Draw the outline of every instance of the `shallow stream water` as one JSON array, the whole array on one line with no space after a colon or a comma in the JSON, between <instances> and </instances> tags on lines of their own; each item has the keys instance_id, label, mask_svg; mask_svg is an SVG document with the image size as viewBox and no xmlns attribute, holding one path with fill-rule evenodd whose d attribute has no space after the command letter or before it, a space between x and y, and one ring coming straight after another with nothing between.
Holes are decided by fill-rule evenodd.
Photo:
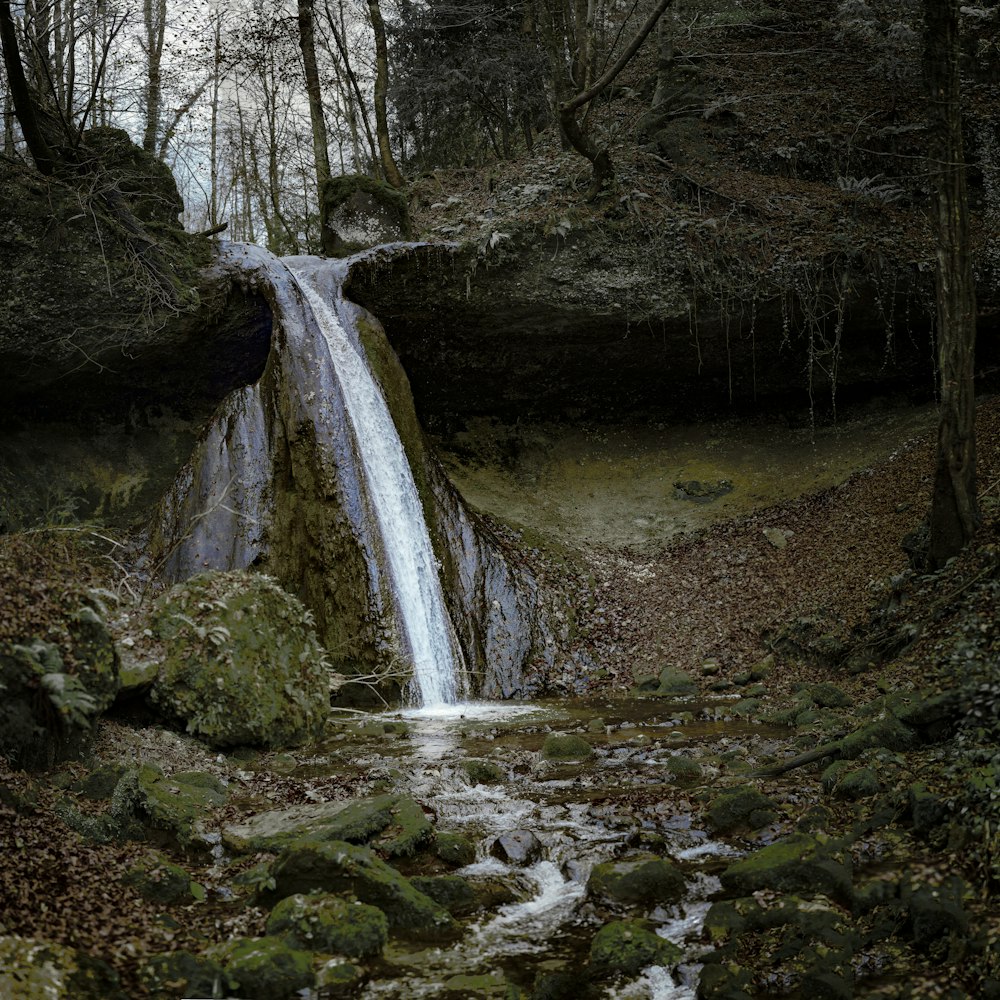
<instances>
[{"instance_id":1,"label":"shallow stream water","mask_svg":"<svg viewBox=\"0 0 1000 1000\"><path fill-rule=\"evenodd\" d=\"M724 702L669 705L657 700L595 700L510 704L465 704L450 710L394 712L348 720L298 772L304 776L335 772L364 776L375 786L408 793L434 814L436 830L462 833L477 844L476 861L454 872L475 884L502 886L512 901L473 916L455 944L428 947L392 942L361 995L368 997L503 997L510 982L529 992L539 974L580 970L585 963L591 939L602 924L625 915L587 897L586 884L592 865L646 851L675 860L688 878L687 896L680 905L628 911L628 916L648 919L658 934L681 946L685 957L677 969L650 967L634 980L606 983L603 996L654 1000L693 1000L696 994L700 930L712 894L720 887L715 872L741 849L714 839L697 825L692 797L700 788L672 784L666 760L679 754L701 765L700 787L773 751L785 730L716 719ZM489 852L498 835L528 829L543 843L541 856L523 868L500 861ZM595 755L584 763L548 762L539 751L548 732L577 733L591 744ZM472 759L496 765L504 779L490 784L472 784L462 765ZM438 874L414 862L404 874Z\"/></svg>"}]
</instances>

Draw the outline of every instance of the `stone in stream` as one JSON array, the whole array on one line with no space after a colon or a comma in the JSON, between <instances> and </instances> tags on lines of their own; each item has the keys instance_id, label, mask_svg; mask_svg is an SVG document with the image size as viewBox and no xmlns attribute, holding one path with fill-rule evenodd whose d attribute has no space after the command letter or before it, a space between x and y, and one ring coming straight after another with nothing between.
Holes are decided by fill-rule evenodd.
<instances>
[{"instance_id":1,"label":"stone in stream","mask_svg":"<svg viewBox=\"0 0 1000 1000\"><path fill-rule=\"evenodd\" d=\"M522 867L526 866L539 859L542 853L543 846L535 834L527 830L514 830L503 834L496 838L490 848L491 855L506 863Z\"/></svg>"},{"instance_id":2,"label":"stone in stream","mask_svg":"<svg viewBox=\"0 0 1000 1000\"><path fill-rule=\"evenodd\" d=\"M361 959L380 954L388 939L388 924L385 914L376 907L329 894L315 893L311 894L295 894L280 901L274 908L267 922L266 929L268 936L284 937L292 947Z\"/></svg>"},{"instance_id":3,"label":"stone in stream","mask_svg":"<svg viewBox=\"0 0 1000 1000\"><path fill-rule=\"evenodd\" d=\"M705 823L714 833L728 833L743 829L758 829L772 823L778 816L778 808L775 802L754 789L746 787L724 792L714 798L705 811L704 816Z\"/></svg>"},{"instance_id":4,"label":"stone in stream","mask_svg":"<svg viewBox=\"0 0 1000 1000\"><path fill-rule=\"evenodd\" d=\"M479 899L473 886L468 880L456 875L442 875L440 876L416 876L411 878L412 885L446 909L454 916L468 915L479 907Z\"/></svg>"},{"instance_id":5,"label":"stone in stream","mask_svg":"<svg viewBox=\"0 0 1000 1000\"><path fill-rule=\"evenodd\" d=\"M596 976L610 976L618 974L633 976L639 973L642 969L652 965L667 966L676 964L681 959L681 950L677 945L657 935L638 921L615 921L604 926L593 939L590 951L591 969Z\"/></svg>"},{"instance_id":6,"label":"stone in stream","mask_svg":"<svg viewBox=\"0 0 1000 1000\"><path fill-rule=\"evenodd\" d=\"M594 756L594 751L591 745L582 737L572 734L549 733L545 738L541 752L543 758L547 760L560 761L581 761L586 760Z\"/></svg>"},{"instance_id":7,"label":"stone in stream","mask_svg":"<svg viewBox=\"0 0 1000 1000\"><path fill-rule=\"evenodd\" d=\"M294 894L321 891L335 893L350 892L361 901L377 907L385 913L391 928L396 931L423 937L438 938L449 936L455 929L452 919L445 909L414 887L410 881L367 848L340 841L321 842L303 841L288 846L270 869L274 887L260 895L265 905Z\"/></svg>"},{"instance_id":8,"label":"stone in stream","mask_svg":"<svg viewBox=\"0 0 1000 1000\"><path fill-rule=\"evenodd\" d=\"M434 851L437 857L448 864L461 867L471 864L476 860L476 848L472 841L458 833L437 830L434 841Z\"/></svg>"},{"instance_id":9,"label":"stone in stream","mask_svg":"<svg viewBox=\"0 0 1000 1000\"><path fill-rule=\"evenodd\" d=\"M462 761L460 768L469 784L474 785L483 784L489 785L505 783L507 777L503 769L494 762L474 758Z\"/></svg>"},{"instance_id":10,"label":"stone in stream","mask_svg":"<svg viewBox=\"0 0 1000 1000\"><path fill-rule=\"evenodd\" d=\"M612 861L594 866L587 883L588 895L601 901L629 905L645 905L670 904L678 902L684 895L686 880L682 873L668 861L655 855L641 858Z\"/></svg>"},{"instance_id":11,"label":"stone in stream","mask_svg":"<svg viewBox=\"0 0 1000 1000\"><path fill-rule=\"evenodd\" d=\"M374 797L338 802L304 804L258 814L245 822L225 826L222 832L223 844L231 850L244 853L277 852L287 845L304 840L325 841L343 841L362 844L374 842L380 851L390 857L412 855L433 838L433 828L419 804L407 795L387 794Z\"/></svg>"}]
</instances>

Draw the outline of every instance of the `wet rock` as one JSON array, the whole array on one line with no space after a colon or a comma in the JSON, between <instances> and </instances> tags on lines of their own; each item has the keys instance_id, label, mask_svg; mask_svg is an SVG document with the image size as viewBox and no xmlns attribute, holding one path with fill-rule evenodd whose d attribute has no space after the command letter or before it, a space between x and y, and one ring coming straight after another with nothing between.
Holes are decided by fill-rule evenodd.
<instances>
[{"instance_id":1,"label":"wet rock","mask_svg":"<svg viewBox=\"0 0 1000 1000\"><path fill-rule=\"evenodd\" d=\"M150 956L140 968L140 980L155 1000L176 1000L177 996L208 997L215 995L221 990L227 992L237 988L236 982L230 980L221 964L213 959L187 951L181 950L168 953Z\"/></svg>"},{"instance_id":2,"label":"wet rock","mask_svg":"<svg viewBox=\"0 0 1000 1000\"><path fill-rule=\"evenodd\" d=\"M549 733L546 737L541 750L542 757L547 760L562 761L581 761L586 760L594 756L594 751L590 744L583 738L572 734Z\"/></svg>"},{"instance_id":3,"label":"wet rock","mask_svg":"<svg viewBox=\"0 0 1000 1000\"><path fill-rule=\"evenodd\" d=\"M386 183L363 175L350 174L333 177L327 181L322 192L323 206L327 221L323 237L324 253L339 256L347 256L362 249L412 238L406 197Z\"/></svg>"},{"instance_id":4,"label":"wet rock","mask_svg":"<svg viewBox=\"0 0 1000 1000\"><path fill-rule=\"evenodd\" d=\"M677 903L684 895L686 881L682 873L668 861L654 855L630 860L613 861L594 866L587 883L588 896L602 901L628 905L652 905Z\"/></svg>"},{"instance_id":5,"label":"wet rock","mask_svg":"<svg viewBox=\"0 0 1000 1000\"><path fill-rule=\"evenodd\" d=\"M527 830L515 830L503 834L494 840L490 848L491 855L506 863L522 867L529 865L541 857L543 846L535 834Z\"/></svg>"},{"instance_id":6,"label":"wet rock","mask_svg":"<svg viewBox=\"0 0 1000 1000\"><path fill-rule=\"evenodd\" d=\"M188 872L158 853L153 853L148 855L126 872L123 881L134 886L143 897L151 901L168 904L193 902L192 880Z\"/></svg>"},{"instance_id":7,"label":"wet rock","mask_svg":"<svg viewBox=\"0 0 1000 1000\"><path fill-rule=\"evenodd\" d=\"M675 499L693 501L697 503L708 503L728 494L734 489L731 480L723 479L715 482L689 481L681 481L673 483Z\"/></svg>"},{"instance_id":8,"label":"wet rock","mask_svg":"<svg viewBox=\"0 0 1000 1000\"><path fill-rule=\"evenodd\" d=\"M649 965L671 966L680 960L681 952L677 945L657 935L637 921L617 921L606 925L598 932L591 944L590 955L591 968L596 976L635 975Z\"/></svg>"},{"instance_id":9,"label":"wet rock","mask_svg":"<svg viewBox=\"0 0 1000 1000\"><path fill-rule=\"evenodd\" d=\"M538 973L529 1000L589 1000L596 995L594 987L581 980L580 974L575 972L557 971L558 972ZM525 995L518 991L514 995L509 991L506 1000L518 1000Z\"/></svg>"},{"instance_id":10,"label":"wet rock","mask_svg":"<svg viewBox=\"0 0 1000 1000\"><path fill-rule=\"evenodd\" d=\"M389 794L344 802L312 803L261 813L240 824L231 824L223 828L223 843L231 850L247 853L266 851L276 852L290 843L305 841L345 841L358 844L376 843L380 850L391 857L411 855L431 840L433 828L419 804L408 796Z\"/></svg>"},{"instance_id":11,"label":"wet rock","mask_svg":"<svg viewBox=\"0 0 1000 1000\"><path fill-rule=\"evenodd\" d=\"M436 856L447 863L456 866L465 866L473 863L476 858L476 849L474 843L463 835L451 832L444 832L438 831L435 836L434 849Z\"/></svg>"},{"instance_id":12,"label":"wet rock","mask_svg":"<svg viewBox=\"0 0 1000 1000\"><path fill-rule=\"evenodd\" d=\"M704 814L706 825L715 833L728 833L743 829L758 829L772 823L779 815L776 803L753 788L742 788L732 791L724 792L712 800Z\"/></svg>"},{"instance_id":13,"label":"wet rock","mask_svg":"<svg viewBox=\"0 0 1000 1000\"><path fill-rule=\"evenodd\" d=\"M417 876L410 879L414 887L438 903L454 916L465 916L478 908L479 898L472 885L468 880L456 875L445 875L441 876Z\"/></svg>"},{"instance_id":14,"label":"wet rock","mask_svg":"<svg viewBox=\"0 0 1000 1000\"><path fill-rule=\"evenodd\" d=\"M312 630L312 620L299 601L266 576L243 572L210 572L197 575L173 588L154 605L151 625L162 646L162 668L149 696L153 705L169 717L182 720L189 732L215 746L251 745L275 748L299 743L322 732L328 712L330 679L324 652Z\"/></svg>"},{"instance_id":15,"label":"wet rock","mask_svg":"<svg viewBox=\"0 0 1000 1000\"><path fill-rule=\"evenodd\" d=\"M379 908L385 913L393 930L420 936L439 938L450 934L453 929L452 918L443 908L413 886L403 875L383 861L368 848L337 841L315 843L307 841L289 845L270 870L275 886L261 895L265 902L278 900L294 894L318 891L337 893L350 892L363 902Z\"/></svg>"},{"instance_id":16,"label":"wet rock","mask_svg":"<svg viewBox=\"0 0 1000 1000\"><path fill-rule=\"evenodd\" d=\"M663 667L658 676L659 682L656 694L663 697L685 697L697 693L697 685L693 678L686 671L671 667Z\"/></svg>"},{"instance_id":17,"label":"wet rock","mask_svg":"<svg viewBox=\"0 0 1000 1000\"><path fill-rule=\"evenodd\" d=\"M28 1000L126 1000L126 994L121 990L117 974L101 961L72 948L31 938L9 935L0 937L0 996Z\"/></svg>"},{"instance_id":18,"label":"wet rock","mask_svg":"<svg viewBox=\"0 0 1000 1000\"><path fill-rule=\"evenodd\" d=\"M466 778L471 785L484 784L499 784L506 781L506 774L498 765L490 761L478 759L467 759L461 763L460 767Z\"/></svg>"},{"instance_id":19,"label":"wet rock","mask_svg":"<svg viewBox=\"0 0 1000 1000\"><path fill-rule=\"evenodd\" d=\"M705 964L699 977L697 996L699 1000L751 1000L752 979L748 971L735 960L723 963L710 962Z\"/></svg>"},{"instance_id":20,"label":"wet rock","mask_svg":"<svg viewBox=\"0 0 1000 1000\"><path fill-rule=\"evenodd\" d=\"M604 719L600 717L597 717L590 719L587 725L587 731L593 733L601 733L605 732L606 724Z\"/></svg>"},{"instance_id":21,"label":"wet rock","mask_svg":"<svg viewBox=\"0 0 1000 1000\"><path fill-rule=\"evenodd\" d=\"M763 528L763 535L772 547L780 550L786 548L788 541L788 537L785 531L776 527Z\"/></svg>"},{"instance_id":22,"label":"wet rock","mask_svg":"<svg viewBox=\"0 0 1000 1000\"><path fill-rule=\"evenodd\" d=\"M307 895L295 894L280 901L274 908L267 922L266 932L269 936L285 938L294 948L362 959L380 954L388 939L388 924L385 914L376 907L358 902L351 902L338 896L320 893Z\"/></svg>"},{"instance_id":23,"label":"wet rock","mask_svg":"<svg viewBox=\"0 0 1000 1000\"><path fill-rule=\"evenodd\" d=\"M802 833L795 833L761 849L725 869L720 876L724 888L731 894L746 896L764 888L791 893L823 893L849 903L852 899L851 866L850 857L846 852L838 856L833 844L818 836Z\"/></svg>"},{"instance_id":24,"label":"wet rock","mask_svg":"<svg viewBox=\"0 0 1000 1000\"><path fill-rule=\"evenodd\" d=\"M236 991L259 1000L285 1000L314 985L314 974L312 968L312 956L306 951L295 949L281 938L263 937L259 938L238 938L208 951L208 955L222 965L228 977L236 982Z\"/></svg>"}]
</instances>

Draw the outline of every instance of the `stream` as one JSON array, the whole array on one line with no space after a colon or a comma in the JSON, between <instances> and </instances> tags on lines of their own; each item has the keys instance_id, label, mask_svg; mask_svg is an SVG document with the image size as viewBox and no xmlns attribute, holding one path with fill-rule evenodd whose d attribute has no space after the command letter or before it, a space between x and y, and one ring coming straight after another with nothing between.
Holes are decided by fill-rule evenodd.
<instances>
[{"instance_id":1,"label":"stream","mask_svg":"<svg viewBox=\"0 0 1000 1000\"><path fill-rule=\"evenodd\" d=\"M742 850L712 838L692 820L691 788L672 783L666 761L681 756L701 767L698 785L709 783L736 761L748 764L774 749L785 730L716 718L725 700L697 705L650 700L543 701L530 704L474 704L383 713L345 722L295 773L307 778L336 773L366 777L374 789L405 792L433 814L436 832L459 832L477 845L475 861L452 872L476 886L500 886L503 905L473 914L456 943L423 947L393 939L361 994L366 997L503 997L510 982L529 991L539 975L582 968L593 936L602 924L625 914L625 909L588 896L587 880L593 864L649 853L673 860L687 876L687 895L679 905L629 908L628 916L647 919L658 935L682 947L683 959L675 971L653 965L631 981L605 984L606 997L695 1000L701 945L698 940L710 897L720 888L715 872ZM520 866L500 860L489 851L499 836L513 831L530 831L542 843L539 856ZM578 734L592 746L595 754L585 762L547 761L540 750L550 732ZM473 783L466 769L470 761L493 765L490 783ZM439 874L426 860L397 864L406 875Z\"/></svg>"}]
</instances>

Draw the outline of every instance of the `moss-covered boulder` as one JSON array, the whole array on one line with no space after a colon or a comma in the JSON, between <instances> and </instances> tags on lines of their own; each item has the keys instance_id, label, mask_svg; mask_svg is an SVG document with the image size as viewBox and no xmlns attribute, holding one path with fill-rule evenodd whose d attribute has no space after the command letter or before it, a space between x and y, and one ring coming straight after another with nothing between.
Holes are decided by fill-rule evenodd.
<instances>
[{"instance_id":1,"label":"moss-covered boulder","mask_svg":"<svg viewBox=\"0 0 1000 1000\"><path fill-rule=\"evenodd\" d=\"M435 836L434 847L434 852L438 858L450 865L461 867L474 863L476 857L476 848L474 843L468 838L458 833L447 831L438 831Z\"/></svg>"},{"instance_id":2,"label":"moss-covered boulder","mask_svg":"<svg viewBox=\"0 0 1000 1000\"><path fill-rule=\"evenodd\" d=\"M388 939L388 923L384 913L376 907L330 894L295 894L280 901L274 908L267 922L266 931L269 936L284 937L296 948L361 959L379 954Z\"/></svg>"},{"instance_id":3,"label":"moss-covered boulder","mask_svg":"<svg viewBox=\"0 0 1000 1000\"><path fill-rule=\"evenodd\" d=\"M139 973L142 984L155 1000L176 1000L177 996L210 997L235 989L237 984L230 979L220 963L211 958L184 950L149 956L140 968Z\"/></svg>"},{"instance_id":4,"label":"moss-covered boulder","mask_svg":"<svg viewBox=\"0 0 1000 1000\"><path fill-rule=\"evenodd\" d=\"M283 938L264 937L260 938L238 938L208 951L208 955L222 965L228 978L236 982L235 990L240 994L259 1000L288 1000L313 986L315 978L312 966L312 956L309 952L294 948Z\"/></svg>"},{"instance_id":5,"label":"moss-covered boulder","mask_svg":"<svg viewBox=\"0 0 1000 1000\"><path fill-rule=\"evenodd\" d=\"M126 994L121 990L117 974L102 962L74 949L60 945L14 935L0 936L0 996L20 1000L126 1000Z\"/></svg>"},{"instance_id":6,"label":"moss-covered boulder","mask_svg":"<svg viewBox=\"0 0 1000 1000\"><path fill-rule=\"evenodd\" d=\"M312 618L300 602L267 576L244 572L207 572L174 587L155 604L152 617L153 630L162 644L162 668L149 696L153 706L171 718L181 720L189 732L215 746L253 745L273 748L297 744L322 733L329 706L329 674L323 649L313 633Z\"/></svg>"},{"instance_id":7,"label":"moss-covered boulder","mask_svg":"<svg viewBox=\"0 0 1000 1000\"><path fill-rule=\"evenodd\" d=\"M588 896L602 901L627 905L651 905L677 903L685 892L686 881L682 873L671 863L659 857L651 856L637 859L615 861L594 865L587 883Z\"/></svg>"},{"instance_id":8,"label":"moss-covered boulder","mask_svg":"<svg viewBox=\"0 0 1000 1000\"><path fill-rule=\"evenodd\" d=\"M27 633L10 640L0 637L0 752L18 767L35 768L49 766L58 761L80 757L87 752L97 719L112 703L120 685L118 656L106 625L93 600L82 593L69 593L62 598L65 610L52 608L59 620L48 624L45 631L59 635L58 643L29 633L36 625L24 622ZM0 597L6 592L5 565L0 565ZM10 635L21 631L15 617L12 628L2 630Z\"/></svg>"},{"instance_id":9,"label":"moss-covered boulder","mask_svg":"<svg viewBox=\"0 0 1000 1000\"><path fill-rule=\"evenodd\" d=\"M166 904L192 902L193 896L198 894L199 889L193 888L194 884L188 872L159 853L151 852L127 870L124 877L126 883L134 886L143 897L151 901ZM199 891L204 895L204 888Z\"/></svg>"},{"instance_id":10,"label":"moss-covered boulder","mask_svg":"<svg viewBox=\"0 0 1000 1000\"><path fill-rule=\"evenodd\" d=\"M663 765L666 772L668 782L686 787L698 784L702 778L702 770L699 763L687 757L674 755L667 759Z\"/></svg>"},{"instance_id":11,"label":"moss-covered boulder","mask_svg":"<svg viewBox=\"0 0 1000 1000\"><path fill-rule=\"evenodd\" d=\"M223 842L231 850L248 853L267 851L277 852L287 845L305 840L320 841L345 841L357 844L373 843L381 852L390 857L411 855L433 838L433 828L419 803L406 795L389 794L343 802L313 803L260 813L243 823L227 825L223 830Z\"/></svg>"},{"instance_id":12,"label":"moss-covered boulder","mask_svg":"<svg viewBox=\"0 0 1000 1000\"><path fill-rule=\"evenodd\" d=\"M779 816L777 806L772 800L753 788L746 787L735 790L723 792L710 802L704 813L704 820L709 829L717 833L729 833L743 829L758 829L771 823Z\"/></svg>"},{"instance_id":13,"label":"moss-covered boulder","mask_svg":"<svg viewBox=\"0 0 1000 1000\"><path fill-rule=\"evenodd\" d=\"M625 975L634 976L644 968L654 965L667 966L675 964L680 960L681 952L677 945L655 934L641 923L633 921L616 921L604 926L593 939L590 951L590 963L595 976Z\"/></svg>"},{"instance_id":14,"label":"moss-covered boulder","mask_svg":"<svg viewBox=\"0 0 1000 1000\"><path fill-rule=\"evenodd\" d=\"M274 888L263 894L264 901L278 900L294 894L314 892L349 893L384 912L393 930L422 937L439 938L451 934L454 929L452 919L445 909L414 887L410 881L367 848L339 841L327 842L305 842L290 845L274 864L271 871Z\"/></svg>"},{"instance_id":15,"label":"moss-covered boulder","mask_svg":"<svg viewBox=\"0 0 1000 1000\"><path fill-rule=\"evenodd\" d=\"M850 800L858 800L874 796L882 790L882 785L875 770L869 767L861 768L854 767L850 761L836 761L825 769L821 776L821 782L825 790L835 797Z\"/></svg>"},{"instance_id":16,"label":"moss-covered boulder","mask_svg":"<svg viewBox=\"0 0 1000 1000\"><path fill-rule=\"evenodd\" d=\"M366 977L366 970L336 956L324 963L316 972L315 986L320 996L333 1000L356 996Z\"/></svg>"},{"instance_id":17,"label":"moss-covered boulder","mask_svg":"<svg viewBox=\"0 0 1000 1000\"><path fill-rule=\"evenodd\" d=\"M385 183L364 175L353 174L333 177L327 181L321 193L322 213L325 223L322 241L324 252L337 256L345 256L362 249L412 238L406 194Z\"/></svg>"},{"instance_id":18,"label":"moss-covered boulder","mask_svg":"<svg viewBox=\"0 0 1000 1000\"><path fill-rule=\"evenodd\" d=\"M506 781L506 774L500 766L490 761L478 759L467 759L461 763L460 768L465 778L470 785L484 784L488 785L495 784L500 784Z\"/></svg>"},{"instance_id":19,"label":"moss-covered boulder","mask_svg":"<svg viewBox=\"0 0 1000 1000\"><path fill-rule=\"evenodd\" d=\"M768 845L725 869L720 876L724 889L732 895L746 896L763 889L802 894L822 893L850 904L852 897L852 870L849 852L837 850L835 845L823 838L805 833L796 833Z\"/></svg>"},{"instance_id":20,"label":"moss-covered boulder","mask_svg":"<svg viewBox=\"0 0 1000 1000\"><path fill-rule=\"evenodd\" d=\"M438 903L454 916L464 916L476 910L480 903L480 897L472 884L468 880L456 875L443 875L439 876L418 876L411 879L412 885Z\"/></svg>"},{"instance_id":21,"label":"moss-covered boulder","mask_svg":"<svg viewBox=\"0 0 1000 1000\"><path fill-rule=\"evenodd\" d=\"M556 761L581 761L588 760L595 755L593 748L587 740L574 734L549 733L545 738L541 751L542 757L547 760Z\"/></svg>"}]
</instances>

